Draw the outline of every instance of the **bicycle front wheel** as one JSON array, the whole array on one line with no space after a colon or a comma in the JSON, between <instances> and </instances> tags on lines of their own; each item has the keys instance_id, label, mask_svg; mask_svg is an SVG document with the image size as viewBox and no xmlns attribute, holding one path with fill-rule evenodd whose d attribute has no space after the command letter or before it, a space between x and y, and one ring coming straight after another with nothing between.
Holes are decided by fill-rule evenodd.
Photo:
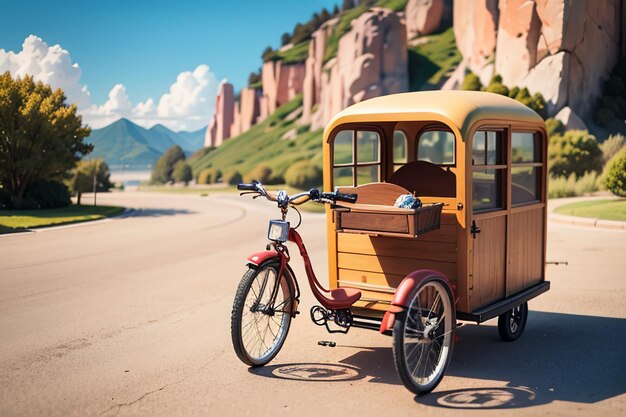
<instances>
[{"instance_id":1,"label":"bicycle front wheel","mask_svg":"<svg viewBox=\"0 0 626 417\"><path fill-rule=\"evenodd\" d=\"M408 309L395 320L393 332L393 352L397 370L406 388L417 394L430 392L439 384L450 360L453 346L456 321L454 306L451 295L445 282L437 277L431 277L420 283Z\"/></svg>"},{"instance_id":2,"label":"bicycle front wheel","mask_svg":"<svg viewBox=\"0 0 626 417\"><path fill-rule=\"evenodd\" d=\"M262 366L268 363L277 355L285 341L290 325L294 293L291 283L291 277L286 276L289 272L285 270L281 277L278 277L279 269L278 263L268 263L257 269L250 268L242 278L235 297L231 317L231 334L234 350L241 361L250 366Z\"/></svg>"}]
</instances>

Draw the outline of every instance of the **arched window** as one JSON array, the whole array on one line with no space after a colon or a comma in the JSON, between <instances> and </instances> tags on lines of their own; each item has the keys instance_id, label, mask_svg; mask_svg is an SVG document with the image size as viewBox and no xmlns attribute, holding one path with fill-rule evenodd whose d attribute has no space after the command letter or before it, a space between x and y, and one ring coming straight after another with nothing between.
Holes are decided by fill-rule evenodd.
<instances>
[{"instance_id":1,"label":"arched window","mask_svg":"<svg viewBox=\"0 0 626 417\"><path fill-rule=\"evenodd\" d=\"M333 143L333 186L355 186L373 182L378 182L380 179L380 136L378 132L373 130L360 130L349 129L339 131L335 136Z\"/></svg>"}]
</instances>

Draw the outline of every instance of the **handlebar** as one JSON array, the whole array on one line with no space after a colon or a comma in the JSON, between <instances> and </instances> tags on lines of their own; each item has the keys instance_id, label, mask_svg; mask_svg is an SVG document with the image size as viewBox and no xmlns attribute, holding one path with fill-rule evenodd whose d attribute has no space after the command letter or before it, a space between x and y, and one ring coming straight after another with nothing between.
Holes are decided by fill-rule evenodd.
<instances>
[{"instance_id":1,"label":"handlebar","mask_svg":"<svg viewBox=\"0 0 626 417\"><path fill-rule=\"evenodd\" d=\"M356 203L358 195L354 194L346 194L335 192L328 193L320 191L314 188L306 192L299 193L289 197L285 191L280 191L276 194L266 190L260 182L255 180L251 183L242 183L237 185L237 190L246 191L249 193L241 193L241 195L251 193L258 194L254 197L264 196L271 201L278 201L279 206L285 208L289 205L300 205L310 200L322 203L335 203L341 201L351 203Z\"/></svg>"}]
</instances>

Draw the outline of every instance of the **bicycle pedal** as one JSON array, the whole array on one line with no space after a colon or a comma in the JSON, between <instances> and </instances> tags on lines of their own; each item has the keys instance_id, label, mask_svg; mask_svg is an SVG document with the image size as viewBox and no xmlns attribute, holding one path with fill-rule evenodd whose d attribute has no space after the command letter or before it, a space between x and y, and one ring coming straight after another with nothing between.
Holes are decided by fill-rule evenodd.
<instances>
[{"instance_id":1,"label":"bicycle pedal","mask_svg":"<svg viewBox=\"0 0 626 417\"><path fill-rule=\"evenodd\" d=\"M318 345L323 346L330 347L334 347L336 346L336 342L330 341L318 341Z\"/></svg>"}]
</instances>

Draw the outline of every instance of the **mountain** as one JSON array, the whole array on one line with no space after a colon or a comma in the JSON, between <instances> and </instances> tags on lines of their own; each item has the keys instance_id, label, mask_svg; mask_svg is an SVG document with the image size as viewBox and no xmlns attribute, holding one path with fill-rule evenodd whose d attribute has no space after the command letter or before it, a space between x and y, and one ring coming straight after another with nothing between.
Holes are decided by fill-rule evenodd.
<instances>
[{"instance_id":1,"label":"mountain","mask_svg":"<svg viewBox=\"0 0 626 417\"><path fill-rule=\"evenodd\" d=\"M94 144L94 149L91 156L103 158L112 169L124 165L136 168L146 168L151 165L169 148L178 143L188 155L202 147L205 128L194 132L174 132L163 125L157 124L148 130L126 119L122 118L102 128L92 130L91 134L85 141Z\"/></svg>"}]
</instances>

